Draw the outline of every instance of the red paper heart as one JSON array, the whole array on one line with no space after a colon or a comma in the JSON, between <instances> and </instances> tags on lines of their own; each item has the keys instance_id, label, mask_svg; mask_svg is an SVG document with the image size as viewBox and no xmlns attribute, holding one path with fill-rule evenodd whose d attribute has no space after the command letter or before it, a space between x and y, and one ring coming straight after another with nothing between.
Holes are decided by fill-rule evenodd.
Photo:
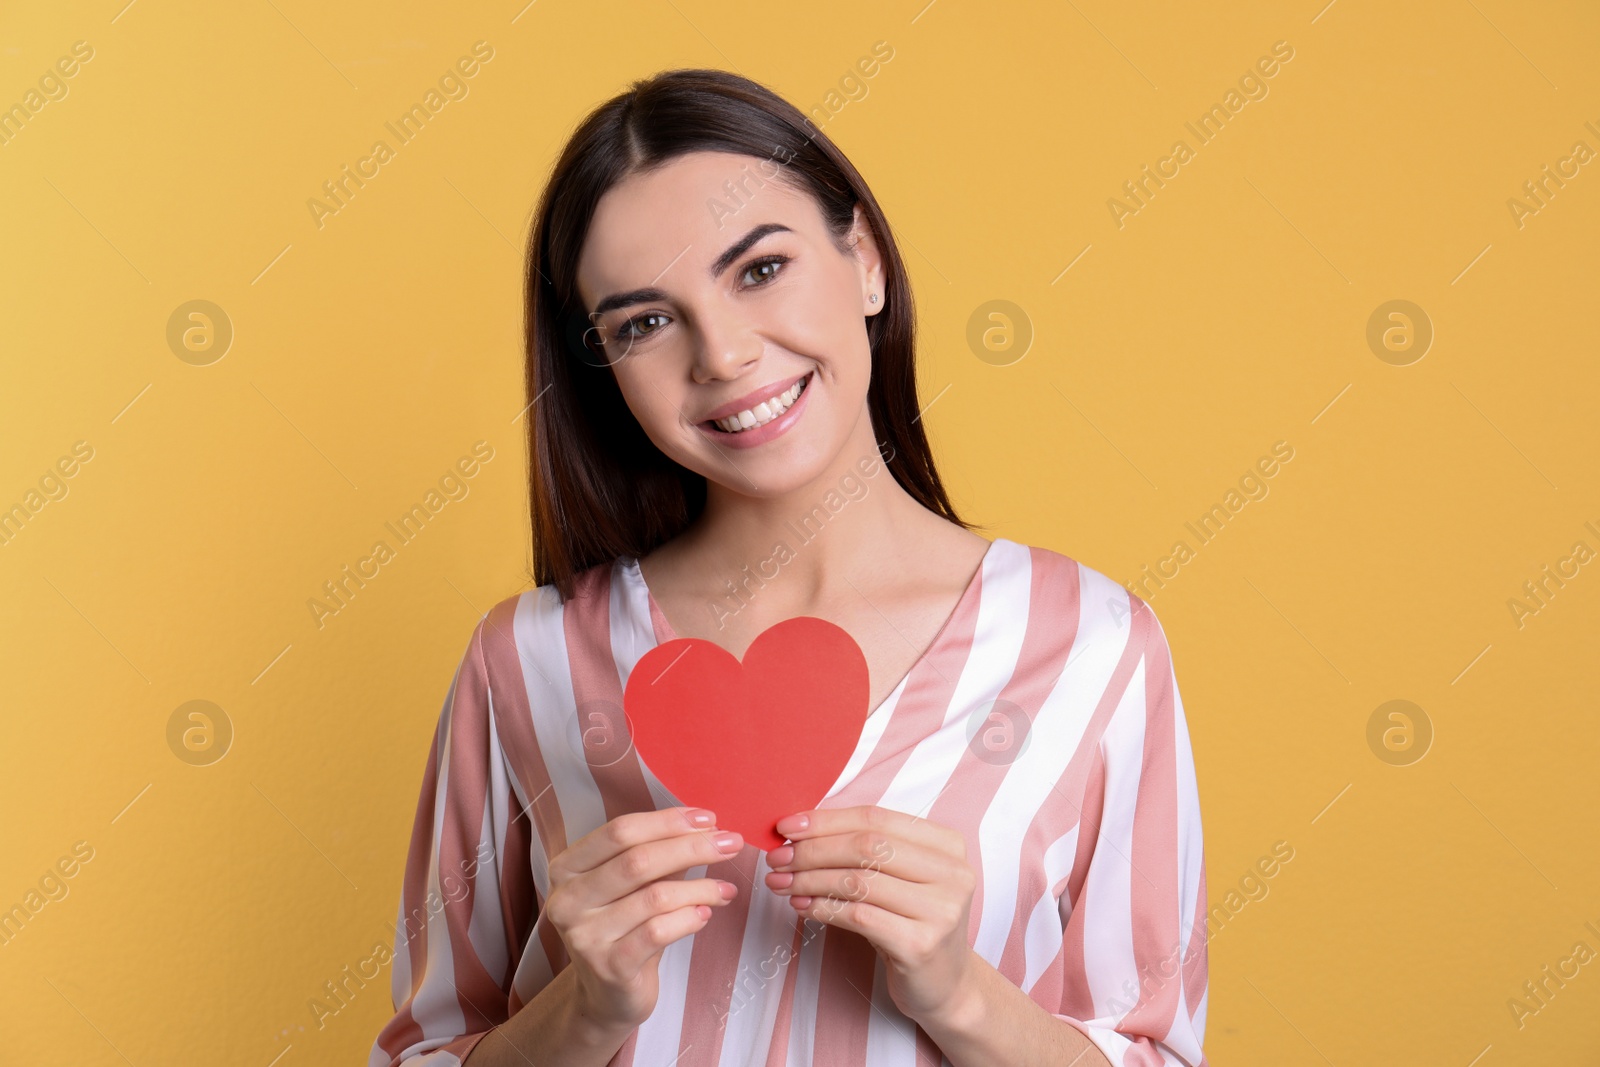
<instances>
[{"instance_id":1,"label":"red paper heart","mask_svg":"<svg viewBox=\"0 0 1600 1067\"><path fill-rule=\"evenodd\" d=\"M779 817L815 808L838 779L858 743L868 713L869 687L867 662L860 648L845 630L818 617L799 616L774 624L754 639L741 662L722 647L703 639L681 638L661 643L637 661L624 691L624 707L639 756L665 787L685 805L713 810L720 828L739 831L747 843L766 851L785 842L774 826Z\"/></svg>"}]
</instances>

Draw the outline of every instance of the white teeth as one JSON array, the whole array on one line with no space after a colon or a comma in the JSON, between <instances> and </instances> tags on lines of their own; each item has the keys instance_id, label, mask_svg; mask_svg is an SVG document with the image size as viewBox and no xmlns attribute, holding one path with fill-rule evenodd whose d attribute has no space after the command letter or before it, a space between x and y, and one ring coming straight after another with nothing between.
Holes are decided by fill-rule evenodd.
<instances>
[{"instance_id":1,"label":"white teeth","mask_svg":"<svg viewBox=\"0 0 1600 1067\"><path fill-rule=\"evenodd\" d=\"M735 433L756 426L764 424L781 415L791 406L806 386L809 376L784 392L736 415L714 421L714 425L726 432Z\"/></svg>"}]
</instances>

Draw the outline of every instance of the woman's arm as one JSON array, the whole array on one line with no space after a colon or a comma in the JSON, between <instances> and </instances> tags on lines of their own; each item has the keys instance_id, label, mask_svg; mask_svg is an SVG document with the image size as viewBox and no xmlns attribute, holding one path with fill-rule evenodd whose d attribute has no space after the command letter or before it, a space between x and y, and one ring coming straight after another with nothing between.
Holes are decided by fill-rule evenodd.
<instances>
[{"instance_id":1,"label":"woman's arm","mask_svg":"<svg viewBox=\"0 0 1600 1067\"><path fill-rule=\"evenodd\" d=\"M368 1062L398 1066L439 1051L461 1058L514 1012L512 978L525 951L544 951L530 935L539 917L537 892L528 857L536 842L532 816L518 805L491 709L490 660L515 656L508 625L501 622L498 607L476 625L441 710L424 770L402 882L390 986L395 1010L377 1036Z\"/></svg>"},{"instance_id":2,"label":"woman's arm","mask_svg":"<svg viewBox=\"0 0 1600 1067\"><path fill-rule=\"evenodd\" d=\"M464 1067L527 1067L531 1063L541 1067L605 1067L635 1029L611 1030L587 1018L576 997L575 969L569 966L563 970L537 995L506 1022L495 1027L475 1045L463 1062Z\"/></svg>"},{"instance_id":3,"label":"woman's arm","mask_svg":"<svg viewBox=\"0 0 1600 1067\"><path fill-rule=\"evenodd\" d=\"M975 1067L999 1063L1025 1067L1112 1067L1110 1060L1081 1030L1048 1012L974 951L967 981L962 984L960 1000L941 1011L914 1018L954 1067Z\"/></svg>"}]
</instances>

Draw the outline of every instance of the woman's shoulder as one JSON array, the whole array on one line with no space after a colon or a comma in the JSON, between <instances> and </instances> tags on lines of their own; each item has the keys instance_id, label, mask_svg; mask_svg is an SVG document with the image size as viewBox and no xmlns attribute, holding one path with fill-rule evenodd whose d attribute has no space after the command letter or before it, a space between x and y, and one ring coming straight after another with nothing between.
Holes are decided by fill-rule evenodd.
<instances>
[{"instance_id":1,"label":"woman's shoulder","mask_svg":"<svg viewBox=\"0 0 1600 1067\"><path fill-rule=\"evenodd\" d=\"M552 582L528 586L501 599L480 617L480 624L491 620L515 618L520 611L528 618L558 615L566 604L575 599L587 599L608 593L614 568L627 562L627 557L619 557L612 560L592 565L574 576L572 598L563 599L556 584Z\"/></svg>"},{"instance_id":2,"label":"woman's shoulder","mask_svg":"<svg viewBox=\"0 0 1600 1067\"><path fill-rule=\"evenodd\" d=\"M997 540L1009 546L1013 559L1018 562L1024 562L1028 568L1041 582L1049 584L1062 584L1080 598L1121 600L1125 606L1138 599L1130 590L1081 558L1044 545L1016 542L1002 538Z\"/></svg>"},{"instance_id":3,"label":"woman's shoulder","mask_svg":"<svg viewBox=\"0 0 1600 1067\"><path fill-rule=\"evenodd\" d=\"M1113 640L1121 645L1138 635L1146 642L1165 639L1161 626L1148 602L1123 584L1076 556L1042 545L1012 542L1012 565L1027 567L1030 589L1043 591L1076 613L1078 640L1091 639Z\"/></svg>"},{"instance_id":4,"label":"woman's shoulder","mask_svg":"<svg viewBox=\"0 0 1600 1067\"><path fill-rule=\"evenodd\" d=\"M526 665L541 657L552 654L552 642L559 642L564 648L575 635L568 626L566 612L576 610L584 628L608 628L607 619L614 574L628 561L625 556L589 567L575 575L572 596L563 598L554 582L529 586L503 597L479 616L472 634L472 645L481 647L487 659L520 660Z\"/></svg>"}]
</instances>

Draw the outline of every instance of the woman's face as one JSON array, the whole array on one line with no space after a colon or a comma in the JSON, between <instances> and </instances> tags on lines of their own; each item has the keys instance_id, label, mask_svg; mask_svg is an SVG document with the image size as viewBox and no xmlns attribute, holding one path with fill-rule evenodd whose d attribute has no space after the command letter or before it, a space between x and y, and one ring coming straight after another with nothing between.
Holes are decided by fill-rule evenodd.
<instances>
[{"instance_id":1,"label":"woman's face","mask_svg":"<svg viewBox=\"0 0 1600 1067\"><path fill-rule=\"evenodd\" d=\"M577 290L591 321L590 341L603 349L625 401L653 443L679 464L736 493L771 497L800 489L863 456L878 459L865 399L872 369L865 317L878 313L886 302L881 259L859 206L846 251L839 251L812 197L774 179L781 169L774 160L703 150L678 157L649 174L634 175L609 190L598 203L578 265ZM710 420L743 409L740 433Z\"/></svg>"}]
</instances>

